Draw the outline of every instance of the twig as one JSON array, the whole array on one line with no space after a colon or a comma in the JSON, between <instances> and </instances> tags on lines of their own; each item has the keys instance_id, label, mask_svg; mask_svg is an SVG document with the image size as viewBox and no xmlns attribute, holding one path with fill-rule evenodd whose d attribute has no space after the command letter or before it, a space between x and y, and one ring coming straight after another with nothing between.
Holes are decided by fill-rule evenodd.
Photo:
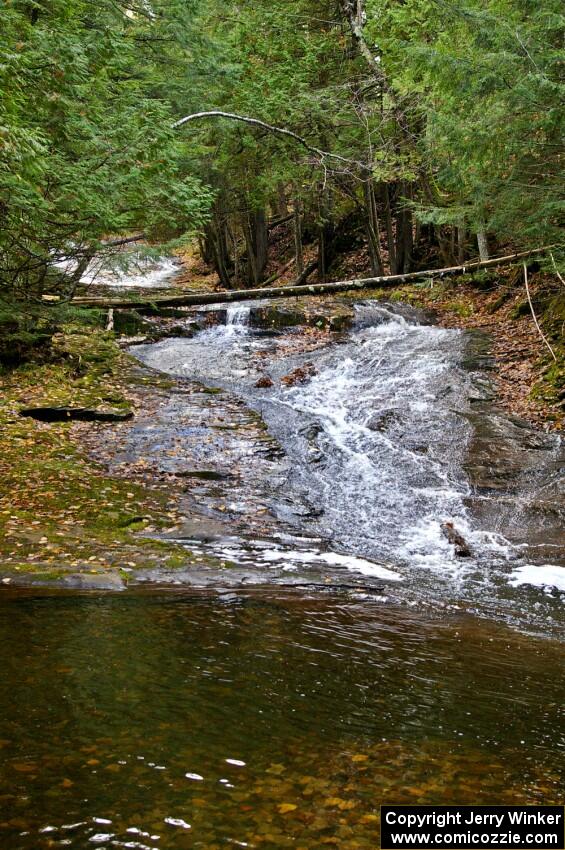
<instances>
[{"instance_id":1,"label":"twig","mask_svg":"<svg viewBox=\"0 0 565 850\"><path fill-rule=\"evenodd\" d=\"M565 281L559 272L552 252L550 252L550 256L556 274L558 278L563 285L565 285Z\"/></svg>"},{"instance_id":2,"label":"twig","mask_svg":"<svg viewBox=\"0 0 565 850\"><path fill-rule=\"evenodd\" d=\"M557 358L550 344L544 334L538 322L531 299L528 280L527 264L523 263L525 284L529 304L533 318L535 324L540 336L550 352L555 362L557 362Z\"/></svg>"}]
</instances>

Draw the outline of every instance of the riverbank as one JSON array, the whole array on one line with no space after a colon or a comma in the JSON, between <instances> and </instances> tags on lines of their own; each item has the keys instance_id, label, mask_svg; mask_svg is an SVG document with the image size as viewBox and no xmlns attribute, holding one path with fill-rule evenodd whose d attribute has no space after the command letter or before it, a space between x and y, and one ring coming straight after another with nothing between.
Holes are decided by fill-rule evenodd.
<instances>
[{"instance_id":1,"label":"riverbank","mask_svg":"<svg viewBox=\"0 0 565 850\"><path fill-rule=\"evenodd\" d=\"M107 424L95 422L42 422L20 416L21 407L68 406L118 413L135 412L142 402L141 393L151 378L136 371L134 361L118 347L113 333L72 325L55 337L49 356L36 357L15 369L7 370L1 375L0 425L1 431L0 472L4 485L0 501L0 576L3 584L53 584L69 587L118 590L125 586L132 571L143 564L168 565L190 561L190 553L175 544L139 537L137 532L166 529L179 521L174 492L159 482L146 483L134 475L128 480L120 479L90 457L85 444L94 437L103 446L108 431L128 427L127 422ZM154 377L155 384L170 383Z\"/></svg>"}]
</instances>

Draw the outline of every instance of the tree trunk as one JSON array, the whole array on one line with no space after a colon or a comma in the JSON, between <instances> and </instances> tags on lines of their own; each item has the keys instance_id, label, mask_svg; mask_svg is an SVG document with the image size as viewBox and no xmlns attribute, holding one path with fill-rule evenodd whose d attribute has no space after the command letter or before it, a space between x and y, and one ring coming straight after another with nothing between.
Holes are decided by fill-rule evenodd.
<instances>
[{"instance_id":1,"label":"tree trunk","mask_svg":"<svg viewBox=\"0 0 565 850\"><path fill-rule=\"evenodd\" d=\"M284 183L280 180L277 185L278 209L278 213L281 218L285 218L289 213Z\"/></svg>"},{"instance_id":2,"label":"tree trunk","mask_svg":"<svg viewBox=\"0 0 565 850\"><path fill-rule=\"evenodd\" d=\"M411 194L411 186L404 181L401 185L401 192L404 196L405 200L401 200L401 206L397 213L396 220L395 266L395 273L400 274L405 274L409 272L412 264L413 240L413 228L412 211L407 205L407 201Z\"/></svg>"},{"instance_id":3,"label":"tree trunk","mask_svg":"<svg viewBox=\"0 0 565 850\"><path fill-rule=\"evenodd\" d=\"M383 182L382 187L383 198L385 213L385 220L389 257L389 265L390 273L394 274L397 270L395 242L390 194L390 185Z\"/></svg>"},{"instance_id":4,"label":"tree trunk","mask_svg":"<svg viewBox=\"0 0 565 850\"><path fill-rule=\"evenodd\" d=\"M449 241L444 234L442 225L434 225L435 239L439 247L441 260L446 265L452 261Z\"/></svg>"},{"instance_id":5,"label":"tree trunk","mask_svg":"<svg viewBox=\"0 0 565 850\"><path fill-rule=\"evenodd\" d=\"M321 282L326 280L331 264L335 256L334 240L335 232L334 224L327 222L321 226L319 231L318 252L318 275Z\"/></svg>"},{"instance_id":6,"label":"tree trunk","mask_svg":"<svg viewBox=\"0 0 565 850\"><path fill-rule=\"evenodd\" d=\"M248 256L247 273L247 277L249 284L257 286L263 281L268 258L268 234L267 217L264 209L252 211L249 215L246 230L247 256Z\"/></svg>"},{"instance_id":7,"label":"tree trunk","mask_svg":"<svg viewBox=\"0 0 565 850\"><path fill-rule=\"evenodd\" d=\"M461 224L457 229L457 260L461 265L464 261L465 257L465 253L466 233L464 224Z\"/></svg>"},{"instance_id":8,"label":"tree trunk","mask_svg":"<svg viewBox=\"0 0 565 850\"><path fill-rule=\"evenodd\" d=\"M485 261L489 259L489 254L488 243L486 233L482 228L476 234L479 252L479 254L481 261Z\"/></svg>"},{"instance_id":9,"label":"tree trunk","mask_svg":"<svg viewBox=\"0 0 565 850\"><path fill-rule=\"evenodd\" d=\"M239 265L239 255L237 238L235 228L233 230L230 226L228 221L227 226L227 231L231 240L233 251L233 270L234 268L233 277L234 283L238 283L240 270Z\"/></svg>"},{"instance_id":10,"label":"tree trunk","mask_svg":"<svg viewBox=\"0 0 565 850\"><path fill-rule=\"evenodd\" d=\"M303 254L302 231L300 200L297 197L294 201L294 239L295 245L296 267L298 275L302 273L304 266Z\"/></svg>"},{"instance_id":11,"label":"tree trunk","mask_svg":"<svg viewBox=\"0 0 565 850\"><path fill-rule=\"evenodd\" d=\"M76 305L109 308L137 308L152 307L156 305L169 306L196 306L216 303L251 300L260 297L274 298L326 294L376 287L398 286L420 279L439 278L472 273L477 270L515 264L518 260L547 252L551 248L545 247L525 252L490 259L486 261L476 261L463 265L438 269L432 269L404 274L346 280L322 284L295 285L258 289L236 290L220 292L187 293L173 296L153 297L142 299L90 298L77 298L72 302ZM316 265L310 264L313 271Z\"/></svg>"},{"instance_id":12,"label":"tree trunk","mask_svg":"<svg viewBox=\"0 0 565 850\"><path fill-rule=\"evenodd\" d=\"M382 275L384 271L380 247L380 235L373 181L368 181L364 183L364 189L366 216L366 226L372 273L376 275Z\"/></svg>"},{"instance_id":13,"label":"tree trunk","mask_svg":"<svg viewBox=\"0 0 565 850\"><path fill-rule=\"evenodd\" d=\"M232 286L232 282L228 271L229 263L229 255L226 242L224 226L215 215L213 219L206 228L206 253L210 256L212 264L219 278L221 285L229 290Z\"/></svg>"},{"instance_id":14,"label":"tree trunk","mask_svg":"<svg viewBox=\"0 0 565 850\"><path fill-rule=\"evenodd\" d=\"M265 212L262 208L254 214L254 225L255 245L257 264L258 284L264 279L268 258L268 232L267 217Z\"/></svg>"}]
</instances>

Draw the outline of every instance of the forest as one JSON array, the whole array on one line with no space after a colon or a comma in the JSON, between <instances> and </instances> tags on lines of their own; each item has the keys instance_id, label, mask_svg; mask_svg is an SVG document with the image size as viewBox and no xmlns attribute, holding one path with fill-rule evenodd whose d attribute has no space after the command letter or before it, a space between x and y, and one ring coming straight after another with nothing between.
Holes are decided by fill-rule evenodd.
<instances>
[{"instance_id":1,"label":"forest","mask_svg":"<svg viewBox=\"0 0 565 850\"><path fill-rule=\"evenodd\" d=\"M554 0L59 0L1 0L0 5L0 666L0 846L15 850L69 847L204 848L387 850L382 806L562 806L565 690L565 318L563 5ZM546 831L532 839L536 846L563 846Z\"/></svg>"},{"instance_id":2,"label":"forest","mask_svg":"<svg viewBox=\"0 0 565 850\"><path fill-rule=\"evenodd\" d=\"M558 2L383 2L235 3L225 2L89 3L54 0L47 2L5 2L2 11L2 200L1 267L3 299L9 302L57 292L69 300L81 271L105 242L142 231L151 242L180 242L198 237L203 258L214 266L223 288L262 284L267 278L269 227L290 214L295 218L297 278L304 271L303 244L317 242L317 274L324 279L352 233L366 244L371 273L378 275L460 264L473 257L560 244L563 82L560 77L562 11ZM52 277L53 259L77 257L75 273L62 280ZM265 123L244 123L237 116Z\"/></svg>"}]
</instances>

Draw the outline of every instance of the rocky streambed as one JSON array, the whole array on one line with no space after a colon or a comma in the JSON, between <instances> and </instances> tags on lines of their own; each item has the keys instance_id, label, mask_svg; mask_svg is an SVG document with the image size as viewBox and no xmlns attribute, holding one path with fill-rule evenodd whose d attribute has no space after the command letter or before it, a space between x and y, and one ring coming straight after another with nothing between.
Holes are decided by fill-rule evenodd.
<instances>
[{"instance_id":1,"label":"rocky streambed","mask_svg":"<svg viewBox=\"0 0 565 850\"><path fill-rule=\"evenodd\" d=\"M117 473L140 467L183 485L180 511L187 520L166 534L192 552L193 564L187 568L137 570L130 581L230 588L274 583L302 587L337 588L437 610L462 609L536 630L562 631L565 576L563 444L558 436L543 433L497 409L492 382L488 339L483 334L438 328L423 313L399 304L367 302L353 306L346 300L308 306L296 303L260 303L202 310L172 317L175 336L135 345L130 350L146 367L175 380L128 428L105 431ZM450 524L465 541L469 557L460 557L445 527Z\"/></svg>"}]
</instances>

